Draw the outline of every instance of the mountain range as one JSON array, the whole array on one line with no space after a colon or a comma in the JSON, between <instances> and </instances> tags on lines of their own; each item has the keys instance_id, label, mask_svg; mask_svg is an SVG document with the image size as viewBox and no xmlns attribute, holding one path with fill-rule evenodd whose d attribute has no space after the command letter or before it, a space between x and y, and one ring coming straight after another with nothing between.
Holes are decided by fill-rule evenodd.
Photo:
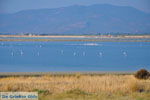
<instances>
[{"instance_id":1,"label":"mountain range","mask_svg":"<svg viewBox=\"0 0 150 100\"><path fill-rule=\"evenodd\" d=\"M27 10L21 11L14 13L4 14L0 14L0 33L17 33L21 34L23 33L44 34L71 34L75 35L84 34L91 34L104 33L102 34L109 33L137 33L135 34L144 33L150 33L150 14L128 6L118 6L106 4L97 4L93 5L86 6L80 5L76 5L65 7L49 9L41 9Z\"/></svg>"}]
</instances>

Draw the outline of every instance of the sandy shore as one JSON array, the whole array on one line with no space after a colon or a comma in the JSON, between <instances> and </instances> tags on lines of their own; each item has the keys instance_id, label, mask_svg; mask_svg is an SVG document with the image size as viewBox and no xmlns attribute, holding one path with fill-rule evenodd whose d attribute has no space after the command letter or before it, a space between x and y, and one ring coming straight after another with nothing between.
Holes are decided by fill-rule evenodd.
<instances>
[{"instance_id":1,"label":"sandy shore","mask_svg":"<svg viewBox=\"0 0 150 100\"><path fill-rule=\"evenodd\" d=\"M76 35L78 36L70 35L51 35L47 36L31 35L33 36L25 35L0 35L0 41L97 41L106 42L104 41L109 42L150 42L150 35L119 35L115 36L111 35Z\"/></svg>"}]
</instances>

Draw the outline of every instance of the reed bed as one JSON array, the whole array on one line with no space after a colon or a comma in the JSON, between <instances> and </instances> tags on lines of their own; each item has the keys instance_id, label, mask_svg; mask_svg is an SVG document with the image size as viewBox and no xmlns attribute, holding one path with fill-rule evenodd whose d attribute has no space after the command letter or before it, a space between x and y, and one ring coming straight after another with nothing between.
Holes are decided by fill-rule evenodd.
<instances>
[{"instance_id":1,"label":"reed bed","mask_svg":"<svg viewBox=\"0 0 150 100\"><path fill-rule=\"evenodd\" d=\"M18 77L8 77L0 78L0 91L47 91L48 93L55 94L63 93L69 91L78 89L87 93L98 93L102 92L113 93L125 93L142 92L146 92L150 93L150 79L144 80L140 80L136 79L133 75L97 75L93 76L89 75L83 75L77 74L73 76L59 76L45 75L37 77L33 76L25 77L22 76Z\"/></svg>"}]
</instances>

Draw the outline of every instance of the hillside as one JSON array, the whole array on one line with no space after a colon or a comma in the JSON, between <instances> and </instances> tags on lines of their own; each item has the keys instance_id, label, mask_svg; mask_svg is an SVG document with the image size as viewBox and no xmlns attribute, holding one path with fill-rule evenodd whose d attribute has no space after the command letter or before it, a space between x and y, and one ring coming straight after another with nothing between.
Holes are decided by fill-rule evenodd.
<instances>
[{"instance_id":1,"label":"hillside","mask_svg":"<svg viewBox=\"0 0 150 100\"><path fill-rule=\"evenodd\" d=\"M85 6L73 5L75 6L64 7L52 9L45 9L29 10L21 11L16 13L8 14L0 14L0 32L3 33L27 33L46 34L77 34L75 35L82 34L86 34L107 33L118 33L116 32L125 33L149 33L150 31L150 14L143 12L131 7L125 6L117 6L105 4L96 4L98 5Z\"/></svg>"}]
</instances>

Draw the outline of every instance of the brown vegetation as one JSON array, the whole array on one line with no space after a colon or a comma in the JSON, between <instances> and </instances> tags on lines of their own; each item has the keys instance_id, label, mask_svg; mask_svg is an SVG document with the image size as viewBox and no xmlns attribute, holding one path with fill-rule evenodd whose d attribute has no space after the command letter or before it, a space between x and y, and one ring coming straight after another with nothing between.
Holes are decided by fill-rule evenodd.
<instances>
[{"instance_id":1,"label":"brown vegetation","mask_svg":"<svg viewBox=\"0 0 150 100\"><path fill-rule=\"evenodd\" d=\"M28 91L43 90L53 94L58 93L66 92L71 90L78 89L84 91L88 93L92 93L107 92L112 93L119 92L124 93L139 92L146 91L150 91L150 80L140 80L136 79L133 75L109 75L95 76L81 75L77 74L76 76L53 76L47 75L39 77L12 77L0 78L0 91Z\"/></svg>"},{"instance_id":2,"label":"brown vegetation","mask_svg":"<svg viewBox=\"0 0 150 100\"><path fill-rule=\"evenodd\" d=\"M150 77L150 73L145 69L142 69L140 70L135 73L135 77L138 79L148 79Z\"/></svg>"}]
</instances>

